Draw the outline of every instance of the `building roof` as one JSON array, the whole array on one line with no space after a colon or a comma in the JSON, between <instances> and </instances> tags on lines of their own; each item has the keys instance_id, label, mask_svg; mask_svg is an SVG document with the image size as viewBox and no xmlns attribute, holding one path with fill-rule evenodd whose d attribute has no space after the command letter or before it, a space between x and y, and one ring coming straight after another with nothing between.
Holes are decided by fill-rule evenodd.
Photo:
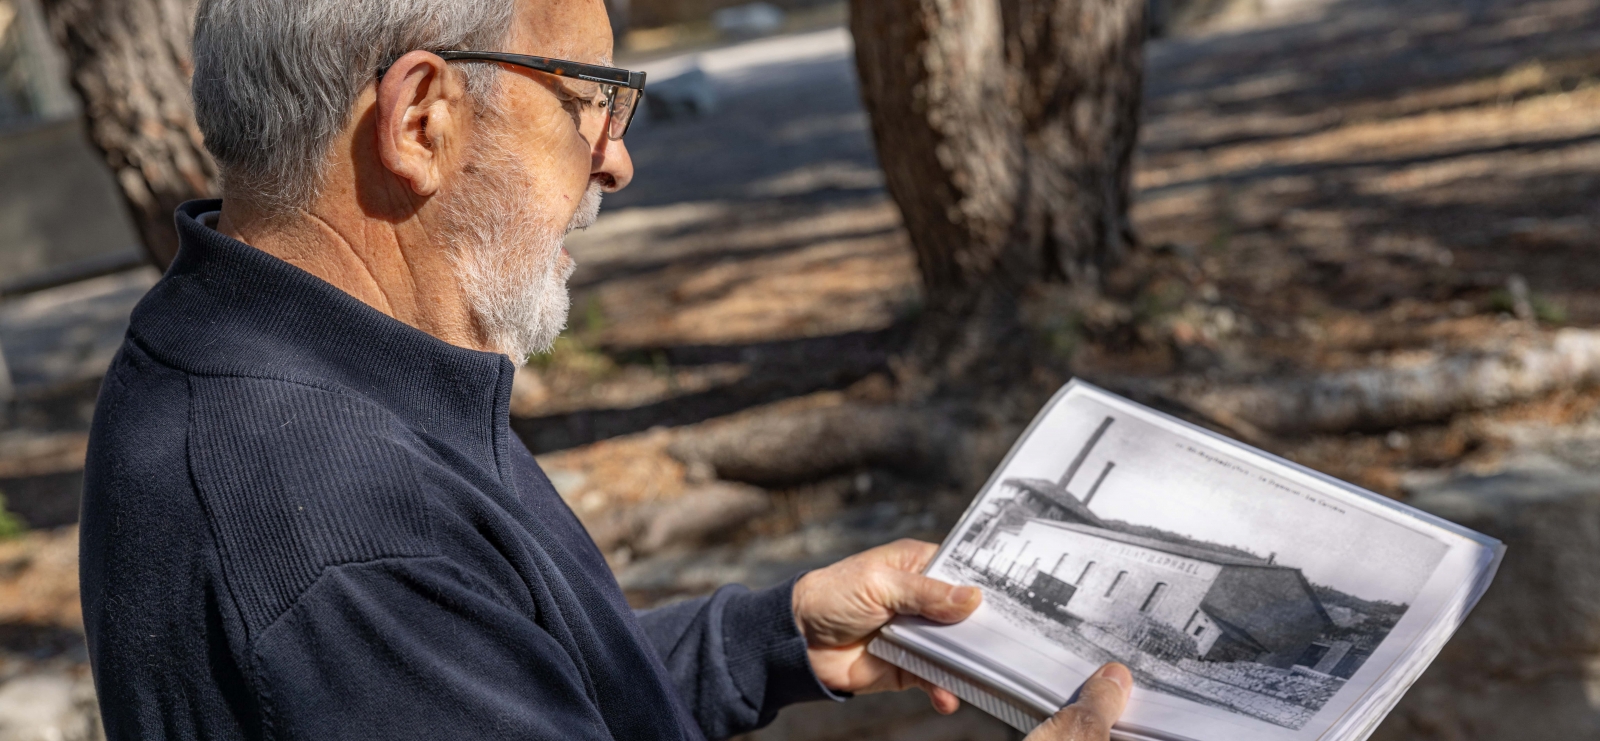
<instances>
[{"instance_id":1,"label":"building roof","mask_svg":"<svg viewBox=\"0 0 1600 741\"><path fill-rule=\"evenodd\" d=\"M1056 482L1043 479L1029 478L1010 478L1003 483L1031 492L1047 499L1062 507L1075 518L1090 526L1103 527L1105 523L1085 505L1062 486Z\"/></svg>"},{"instance_id":2,"label":"building roof","mask_svg":"<svg viewBox=\"0 0 1600 741\"><path fill-rule=\"evenodd\" d=\"M1098 537L1219 565L1296 570L1292 567L1271 563L1264 559L1250 558L1197 546L1176 543L1122 532L1103 527L1073 523L1036 519L1040 523Z\"/></svg>"}]
</instances>

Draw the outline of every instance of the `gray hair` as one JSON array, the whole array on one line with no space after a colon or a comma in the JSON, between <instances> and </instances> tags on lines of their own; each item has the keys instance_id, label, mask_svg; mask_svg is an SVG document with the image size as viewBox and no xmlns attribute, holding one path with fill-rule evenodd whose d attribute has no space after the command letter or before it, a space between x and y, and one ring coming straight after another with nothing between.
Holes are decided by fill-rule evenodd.
<instances>
[{"instance_id":1,"label":"gray hair","mask_svg":"<svg viewBox=\"0 0 1600 741\"><path fill-rule=\"evenodd\" d=\"M356 98L384 67L410 51L456 49L496 50L510 32L515 0L201 0L195 21L193 92L197 120L209 151L219 163L227 190L255 199L270 214L304 206L314 198L322 184L328 152L349 121ZM482 106L494 98L498 67L493 64L462 65L470 96Z\"/></svg>"}]
</instances>

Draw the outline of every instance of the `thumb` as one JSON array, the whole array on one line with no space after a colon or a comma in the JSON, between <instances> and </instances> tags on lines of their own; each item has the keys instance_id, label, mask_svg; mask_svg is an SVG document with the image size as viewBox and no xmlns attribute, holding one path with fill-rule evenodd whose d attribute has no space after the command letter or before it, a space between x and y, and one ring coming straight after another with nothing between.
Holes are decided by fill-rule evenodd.
<instances>
[{"instance_id":1,"label":"thumb","mask_svg":"<svg viewBox=\"0 0 1600 741\"><path fill-rule=\"evenodd\" d=\"M1109 741L1111 728L1125 708L1133 684L1131 673L1121 664L1111 663L1102 667L1080 689L1077 701L1059 711L1028 735L1024 741Z\"/></svg>"},{"instance_id":2,"label":"thumb","mask_svg":"<svg viewBox=\"0 0 1600 741\"><path fill-rule=\"evenodd\" d=\"M898 614L920 616L937 622L948 623L959 622L969 616L980 604L982 595L978 588L970 586L957 586L916 573L901 571L890 571L885 584L885 593L881 595L881 604Z\"/></svg>"}]
</instances>

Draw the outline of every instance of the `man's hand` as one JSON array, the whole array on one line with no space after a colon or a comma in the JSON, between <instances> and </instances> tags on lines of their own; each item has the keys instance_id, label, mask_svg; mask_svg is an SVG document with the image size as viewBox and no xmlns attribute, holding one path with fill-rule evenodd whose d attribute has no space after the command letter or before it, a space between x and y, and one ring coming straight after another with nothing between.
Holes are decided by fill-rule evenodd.
<instances>
[{"instance_id":1,"label":"man's hand","mask_svg":"<svg viewBox=\"0 0 1600 741\"><path fill-rule=\"evenodd\" d=\"M867 643L894 615L916 615L942 623L960 622L972 613L981 602L981 593L976 587L956 586L920 575L938 549L934 544L911 540L903 540L864 552L803 576L794 587L793 605L797 623L807 642L810 662L818 678L831 690L862 694L920 687L929 693L936 710L947 715L959 708L959 700L952 694L865 652Z\"/></svg>"},{"instance_id":2,"label":"man's hand","mask_svg":"<svg viewBox=\"0 0 1600 741\"><path fill-rule=\"evenodd\" d=\"M1133 683L1129 670L1120 664L1103 665L1080 689L1077 701L1063 708L1028 735L1024 741L1108 741L1111 726L1120 716L1127 702Z\"/></svg>"},{"instance_id":3,"label":"man's hand","mask_svg":"<svg viewBox=\"0 0 1600 741\"><path fill-rule=\"evenodd\" d=\"M831 690L863 694L920 687L930 695L936 710L947 715L959 708L959 700L951 693L866 653L866 644L894 615L917 615L937 622L952 623L966 619L981 603L981 591L972 586L956 586L920 575L938 549L934 544L911 540L901 540L854 556L803 576L794 587L793 608L798 626L807 641L810 662L818 678ZM1122 713L1133 684L1130 672L1120 664L1106 664L1082 686L1077 699L1028 735L1027 741L1108 741L1111 726Z\"/></svg>"}]
</instances>

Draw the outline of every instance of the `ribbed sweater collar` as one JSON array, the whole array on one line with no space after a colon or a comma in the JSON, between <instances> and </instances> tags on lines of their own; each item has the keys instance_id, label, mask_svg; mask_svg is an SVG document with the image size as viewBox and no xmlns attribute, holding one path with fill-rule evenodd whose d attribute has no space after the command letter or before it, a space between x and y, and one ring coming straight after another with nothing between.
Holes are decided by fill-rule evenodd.
<instances>
[{"instance_id":1,"label":"ribbed sweater collar","mask_svg":"<svg viewBox=\"0 0 1600 741\"><path fill-rule=\"evenodd\" d=\"M513 365L503 356L453 346L376 310L308 272L218 232L197 220L203 214L221 209L221 200L187 202L176 211L181 250L167 273L135 309L129 334L159 361L190 373L275 379L358 394L398 415L403 421L429 435L481 447L474 452L491 455L503 474Z\"/></svg>"}]
</instances>

